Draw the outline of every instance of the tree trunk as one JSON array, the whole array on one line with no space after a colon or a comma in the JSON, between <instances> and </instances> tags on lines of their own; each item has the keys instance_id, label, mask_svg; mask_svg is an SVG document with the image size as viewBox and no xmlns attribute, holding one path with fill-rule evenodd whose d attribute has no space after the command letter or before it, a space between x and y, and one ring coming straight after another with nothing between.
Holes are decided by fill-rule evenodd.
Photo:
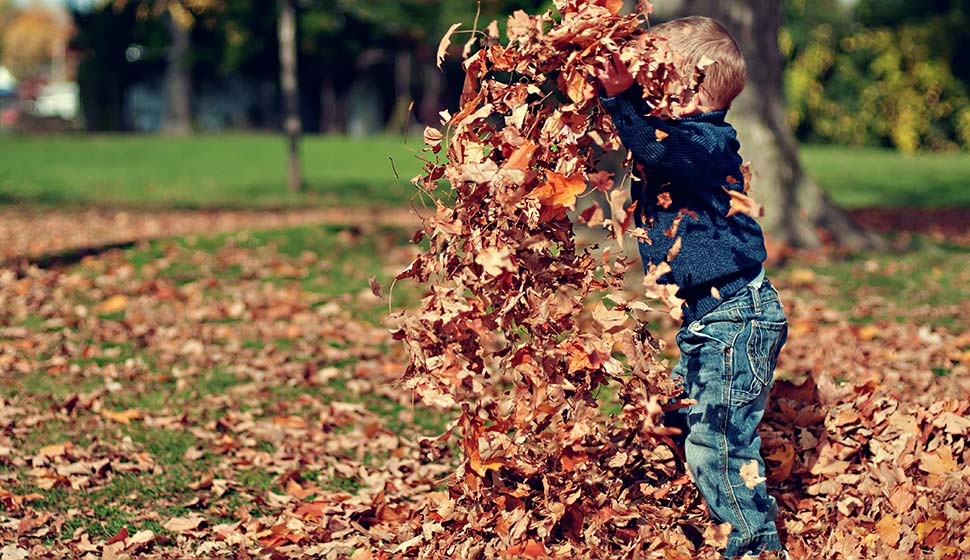
<instances>
[{"instance_id":1,"label":"tree trunk","mask_svg":"<svg viewBox=\"0 0 970 560\"><path fill-rule=\"evenodd\" d=\"M331 77L325 77L322 83L320 94L320 131L325 134L337 133L336 113L337 111L337 98L333 81Z\"/></svg>"},{"instance_id":2,"label":"tree trunk","mask_svg":"<svg viewBox=\"0 0 970 560\"><path fill-rule=\"evenodd\" d=\"M735 100L729 113L729 120L737 127L743 157L750 162L753 175L752 189L755 197L765 208L766 214L761 221L766 233L773 242L798 247L816 247L829 240L846 247L855 249L882 245L881 239L862 229L843 211L837 207L802 168L797 157L797 143L785 117L782 84L783 61L777 41L782 18L782 0L685 0L682 13L709 16L721 22L734 36L744 53L748 71L748 81L742 94Z\"/></svg>"},{"instance_id":3,"label":"tree trunk","mask_svg":"<svg viewBox=\"0 0 970 560\"><path fill-rule=\"evenodd\" d=\"M399 133L403 130L409 118L409 109L411 102L412 63L413 58L411 49L403 46L394 55L394 71L395 101L387 125L388 132Z\"/></svg>"},{"instance_id":4,"label":"tree trunk","mask_svg":"<svg viewBox=\"0 0 970 560\"><path fill-rule=\"evenodd\" d=\"M167 50L164 83L166 102L166 112L163 124L163 131L168 134L179 136L187 136L191 131L192 114L191 110L192 100L192 80L190 62L189 58L191 49L190 30L180 25L166 12L164 19L170 36L170 44Z\"/></svg>"},{"instance_id":5,"label":"tree trunk","mask_svg":"<svg viewBox=\"0 0 970 560\"><path fill-rule=\"evenodd\" d=\"M281 72L280 80L284 111L284 131L287 137L289 162L288 189L299 193L302 189L301 173L299 161L299 138L301 129L297 75L296 30L296 15L293 0L279 0L280 12L278 27L280 68Z\"/></svg>"},{"instance_id":6,"label":"tree trunk","mask_svg":"<svg viewBox=\"0 0 970 560\"><path fill-rule=\"evenodd\" d=\"M445 84L441 73L432 62L430 58L422 61L423 74L421 100L420 107L417 113L422 124L433 126L438 126L440 118L438 114L442 106L441 100Z\"/></svg>"}]
</instances>

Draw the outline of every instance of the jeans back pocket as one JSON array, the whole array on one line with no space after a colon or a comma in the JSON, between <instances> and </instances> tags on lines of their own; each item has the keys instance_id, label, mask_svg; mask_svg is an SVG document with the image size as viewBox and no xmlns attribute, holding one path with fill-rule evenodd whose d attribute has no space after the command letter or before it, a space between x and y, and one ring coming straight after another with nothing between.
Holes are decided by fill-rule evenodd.
<instances>
[{"instance_id":1,"label":"jeans back pocket","mask_svg":"<svg viewBox=\"0 0 970 560\"><path fill-rule=\"evenodd\" d=\"M757 395L764 386L770 385L780 350L787 338L788 328L788 321L772 321L752 320L751 325L751 334L747 346L747 355L753 375L751 393Z\"/></svg>"}]
</instances>

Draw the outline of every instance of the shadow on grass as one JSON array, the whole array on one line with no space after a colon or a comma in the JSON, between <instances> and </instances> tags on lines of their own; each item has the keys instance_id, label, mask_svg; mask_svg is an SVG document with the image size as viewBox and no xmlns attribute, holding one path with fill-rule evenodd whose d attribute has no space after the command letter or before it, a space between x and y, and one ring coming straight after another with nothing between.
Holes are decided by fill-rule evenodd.
<instances>
[{"instance_id":1,"label":"shadow on grass","mask_svg":"<svg viewBox=\"0 0 970 560\"><path fill-rule=\"evenodd\" d=\"M64 196L64 194L50 191L43 191L34 195L26 196L9 193L0 191L0 207L5 206L40 206L44 207L63 206L68 206L76 204L82 201L76 201Z\"/></svg>"},{"instance_id":2,"label":"shadow on grass","mask_svg":"<svg viewBox=\"0 0 970 560\"><path fill-rule=\"evenodd\" d=\"M126 241L94 246L77 248L62 252L46 254L35 257L21 257L0 261L0 269L11 268L18 272L18 277L23 269L29 267L34 267L42 269L54 269L65 268L78 263L88 256L97 256L116 249L129 249L135 246L136 241Z\"/></svg>"}]
</instances>

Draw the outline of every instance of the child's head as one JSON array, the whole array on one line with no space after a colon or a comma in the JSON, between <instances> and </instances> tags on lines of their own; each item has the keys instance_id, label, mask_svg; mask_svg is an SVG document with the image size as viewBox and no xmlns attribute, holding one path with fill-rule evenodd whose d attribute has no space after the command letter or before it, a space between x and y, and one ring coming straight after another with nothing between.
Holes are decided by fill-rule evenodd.
<instances>
[{"instance_id":1,"label":"child's head","mask_svg":"<svg viewBox=\"0 0 970 560\"><path fill-rule=\"evenodd\" d=\"M704 77L700 90L703 97L703 103L713 109L723 109L728 107L744 88L747 74L744 59L739 47L728 31L716 21L710 18L697 16L676 19L650 28L649 33L666 39L671 50L682 58L686 68L695 68L705 57L714 62L704 69Z\"/></svg>"}]
</instances>

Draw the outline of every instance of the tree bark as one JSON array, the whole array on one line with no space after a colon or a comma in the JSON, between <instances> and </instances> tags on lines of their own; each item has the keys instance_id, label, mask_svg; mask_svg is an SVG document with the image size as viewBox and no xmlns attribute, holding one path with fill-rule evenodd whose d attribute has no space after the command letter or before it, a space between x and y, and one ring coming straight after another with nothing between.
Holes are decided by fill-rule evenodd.
<instances>
[{"instance_id":1,"label":"tree bark","mask_svg":"<svg viewBox=\"0 0 970 560\"><path fill-rule=\"evenodd\" d=\"M290 191L297 192L302 191L301 171L299 161L299 138L301 129L297 72L296 33L296 12L293 0L279 0L280 12L278 24L279 53L281 74L280 79L284 110L284 132L287 138L289 162L288 187Z\"/></svg>"},{"instance_id":2,"label":"tree bark","mask_svg":"<svg viewBox=\"0 0 970 560\"><path fill-rule=\"evenodd\" d=\"M442 96L445 84L442 73L433 63L431 59L428 58L422 61L423 76L422 85L421 102L418 112L418 117L422 124L433 126L438 126L440 119L438 114L442 106Z\"/></svg>"},{"instance_id":3,"label":"tree bark","mask_svg":"<svg viewBox=\"0 0 970 560\"><path fill-rule=\"evenodd\" d=\"M808 248L817 247L826 241L832 241L848 248L857 249L882 245L882 240L859 226L827 196L801 166L797 154L797 143L785 117L782 87L783 60L777 41L783 9L782 0L684 0L683 13L709 16L721 22L735 37L745 56L748 72L748 81L743 92L732 104L728 119L736 126L745 161L749 161L753 176L752 187L755 198L765 207L766 213L761 222L769 238L775 243Z\"/></svg>"},{"instance_id":4,"label":"tree bark","mask_svg":"<svg viewBox=\"0 0 970 560\"><path fill-rule=\"evenodd\" d=\"M336 114L337 106L337 98L334 85L332 78L328 77L323 80L321 85L320 96L320 131L325 134L328 134L337 132Z\"/></svg>"},{"instance_id":5,"label":"tree bark","mask_svg":"<svg viewBox=\"0 0 970 560\"><path fill-rule=\"evenodd\" d=\"M190 61L189 57L191 48L190 29L180 26L167 11L164 18L171 40L166 55L166 68L164 80L164 85L166 100L166 114L163 123L163 131L167 134L178 136L185 136L191 133L192 117L192 81Z\"/></svg>"},{"instance_id":6,"label":"tree bark","mask_svg":"<svg viewBox=\"0 0 970 560\"><path fill-rule=\"evenodd\" d=\"M413 56L410 48L405 47L398 49L394 56L394 72L395 100L386 127L388 132L401 133L410 117L411 92Z\"/></svg>"}]
</instances>

